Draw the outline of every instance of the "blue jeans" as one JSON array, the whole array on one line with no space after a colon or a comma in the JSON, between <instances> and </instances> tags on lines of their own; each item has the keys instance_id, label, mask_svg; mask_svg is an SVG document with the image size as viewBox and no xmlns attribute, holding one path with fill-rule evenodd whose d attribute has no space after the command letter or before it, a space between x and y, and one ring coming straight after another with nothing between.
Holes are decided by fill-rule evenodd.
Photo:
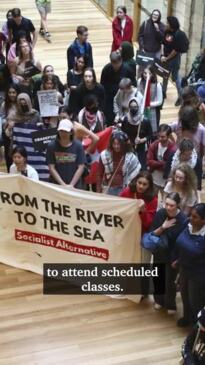
<instances>
[{"instance_id":1,"label":"blue jeans","mask_svg":"<svg viewBox=\"0 0 205 365\"><path fill-rule=\"evenodd\" d=\"M179 72L181 60L181 55L179 52L176 56L167 63L164 65L170 70L171 76L172 81L176 84L177 91L179 97L181 94L181 77L179 76ZM163 91L165 95L167 90L168 81L167 79L163 79Z\"/></svg>"}]
</instances>

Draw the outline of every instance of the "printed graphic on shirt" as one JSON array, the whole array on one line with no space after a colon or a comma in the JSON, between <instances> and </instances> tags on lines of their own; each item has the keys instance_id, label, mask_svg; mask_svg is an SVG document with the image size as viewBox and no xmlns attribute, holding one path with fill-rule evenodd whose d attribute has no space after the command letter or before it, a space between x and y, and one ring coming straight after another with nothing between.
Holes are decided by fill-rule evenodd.
<instances>
[{"instance_id":1,"label":"printed graphic on shirt","mask_svg":"<svg viewBox=\"0 0 205 365\"><path fill-rule=\"evenodd\" d=\"M64 152L55 152L55 155L56 163L71 163L76 161L76 156L77 158L76 154Z\"/></svg>"},{"instance_id":2,"label":"printed graphic on shirt","mask_svg":"<svg viewBox=\"0 0 205 365\"><path fill-rule=\"evenodd\" d=\"M169 34L166 34L165 39L167 43L172 43L174 38L173 35Z\"/></svg>"}]
</instances>

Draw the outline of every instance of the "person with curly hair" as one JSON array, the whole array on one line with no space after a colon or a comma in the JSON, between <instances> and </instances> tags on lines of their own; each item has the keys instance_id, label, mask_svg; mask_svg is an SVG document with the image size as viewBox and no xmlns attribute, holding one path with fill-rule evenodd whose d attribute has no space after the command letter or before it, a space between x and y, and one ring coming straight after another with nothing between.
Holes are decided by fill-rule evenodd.
<instances>
[{"instance_id":1,"label":"person with curly hair","mask_svg":"<svg viewBox=\"0 0 205 365\"><path fill-rule=\"evenodd\" d=\"M101 192L116 196L120 194L122 190L128 186L131 181L135 178L141 169L141 165L139 161L137 156L132 152L132 148L128 137L123 131L117 130L112 133L107 149L101 152L97 174L97 192L101 193Z\"/></svg>"},{"instance_id":2,"label":"person with curly hair","mask_svg":"<svg viewBox=\"0 0 205 365\"><path fill-rule=\"evenodd\" d=\"M176 152L171 153L163 171L163 176L166 180L168 178L170 174L176 166L183 162L188 164L194 171L196 173L197 181L197 189L200 190L202 189L202 161L199 157L197 153L193 143L190 139L184 138L183 138L180 143Z\"/></svg>"},{"instance_id":3,"label":"person with curly hair","mask_svg":"<svg viewBox=\"0 0 205 365\"><path fill-rule=\"evenodd\" d=\"M164 189L164 199L166 199L167 195L173 192L178 193L181 199L180 206L181 211L188 215L190 214L192 208L199 200L197 193L197 178L195 173L191 167L186 163L181 163L173 169L172 174L171 180L167 182L167 183Z\"/></svg>"}]
</instances>

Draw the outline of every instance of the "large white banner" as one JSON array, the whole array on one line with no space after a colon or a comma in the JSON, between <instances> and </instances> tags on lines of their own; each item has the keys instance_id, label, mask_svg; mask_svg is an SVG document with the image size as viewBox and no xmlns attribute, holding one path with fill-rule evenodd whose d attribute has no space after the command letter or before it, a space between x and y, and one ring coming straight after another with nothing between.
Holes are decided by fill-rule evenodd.
<instances>
[{"instance_id":1,"label":"large white banner","mask_svg":"<svg viewBox=\"0 0 205 365\"><path fill-rule=\"evenodd\" d=\"M138 213L138 205L136 200L121 198L88 192L70 188L63 188L59 186L30 180L25 177L7 174L0 176L0 262L13 266L42 274L43 270L43 263L141 263L140 239L141 225Z\"/></svg>"}]
</instances>

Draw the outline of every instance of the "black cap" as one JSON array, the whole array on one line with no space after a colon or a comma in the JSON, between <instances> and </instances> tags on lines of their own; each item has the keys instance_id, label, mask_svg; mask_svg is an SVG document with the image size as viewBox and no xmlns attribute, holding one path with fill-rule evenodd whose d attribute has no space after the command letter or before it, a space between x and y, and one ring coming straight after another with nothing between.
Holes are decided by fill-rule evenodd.
<instances>
[{"instance_id":1,"label":"black cap","mask_svg":"<svg viewBox=\"0 0 205 365\"><path fill-rule=\"evenodd\" d=\"M11 12L13 17L15 17L13 18L17 17L21 16L21 10L18 8L13 8Z\"/></svg>"}]
</instances>

